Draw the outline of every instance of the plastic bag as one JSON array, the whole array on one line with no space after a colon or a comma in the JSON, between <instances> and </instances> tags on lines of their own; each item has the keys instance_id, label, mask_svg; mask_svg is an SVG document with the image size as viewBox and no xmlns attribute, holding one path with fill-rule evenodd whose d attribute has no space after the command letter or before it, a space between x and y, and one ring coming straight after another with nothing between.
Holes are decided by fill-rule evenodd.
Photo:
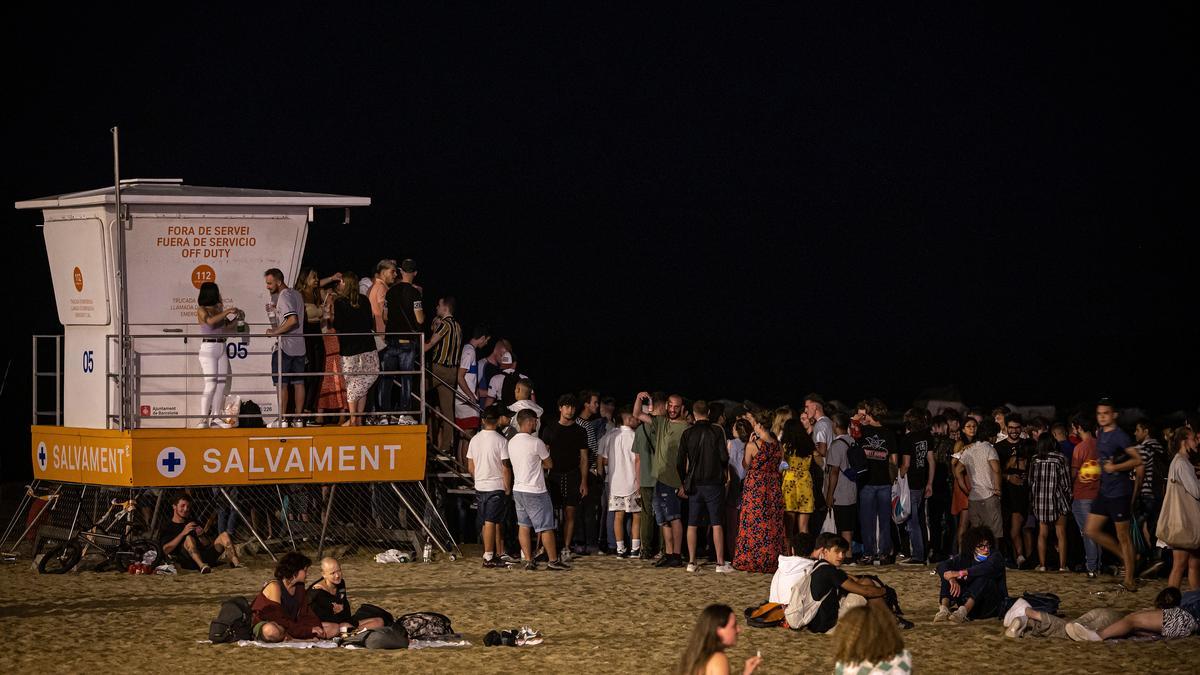
<instances>
[{"instance_id":1,"label":"plastic bag","mask_svg":"<svg viewBox=\"0 0 1200 675\"><path fill-rule=\"evenodd\" d=\"M901 524L906 522L911 514L911 496L907 476L899 476L892 485L891 497L892 505L892 519L895 524Z\"/></svg>"},{"instance_id":2,"label":"plastic bag","mask_svg":"<svg viewBox=\"0 0 1200 675\"><path fill-rule=\"evenodd\" d=\"M230 427L237 427L239 424L239 417L241 406L241 400L240 395L232 394L226 394L223 406L223 416L222 421Z\"/></svg>"},{"instance_id":3,"label":"plastic bag","mask_svg":"<svg viewBox=\"0 0 1200 675\"><path fill-rule=\"evenodd\" d=\"M837 533L836 523L832 507L829 508L820 533Z\"/></svg>"}]
</instances>

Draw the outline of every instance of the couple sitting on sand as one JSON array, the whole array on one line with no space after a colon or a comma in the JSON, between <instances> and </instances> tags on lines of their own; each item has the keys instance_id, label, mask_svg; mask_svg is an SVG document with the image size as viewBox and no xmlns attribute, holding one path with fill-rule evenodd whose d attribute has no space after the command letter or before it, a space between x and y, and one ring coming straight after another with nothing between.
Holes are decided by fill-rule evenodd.
<instances>
[{"instance_id":1,"label":"couple sitting on sand","mask_svg":"<svg viewBox=\"0 0 1200 675\"><path fill-rule=\"evenodd\" d=\"M850 544L838 534L823 533L815 538L807 532L795 534L792 541L793 556L779 556L778 568L772 580L770 601L786 605L790 611L785 612L790 626L795 629L804 628L816 633L827 633L834 629L840 617L852 608L865 605L877 605L895 615L897 625L906 630L914 625L902 617L891 589L875 577L847 575L841 568L850 550ZM805 625L796 625L799 605L819 601L820 607ZM812 598L799 598L796 594L802 592L804 587L799 583L809 577L808 591Z\"/></svg>"},{"instance_id":2,"label":"couple sitting on sand","mask_svg":"<svg viewBox=\"0 0 1200 675\"><path fill-rule=\"evenodd\" d=\"M357 612L352 613L339 563L334 558L324 558L321 563L323 577L308 588L304 585L311 560L299 552L289 552L278 561L272 581L268 582L255 598L251 606L254 638L267 642L281 642L287 639L299 640L333 638L346 631L381 627L393 623L393 618L388 612L372 605L362 605Z\"/></svg>"}]
</instances>

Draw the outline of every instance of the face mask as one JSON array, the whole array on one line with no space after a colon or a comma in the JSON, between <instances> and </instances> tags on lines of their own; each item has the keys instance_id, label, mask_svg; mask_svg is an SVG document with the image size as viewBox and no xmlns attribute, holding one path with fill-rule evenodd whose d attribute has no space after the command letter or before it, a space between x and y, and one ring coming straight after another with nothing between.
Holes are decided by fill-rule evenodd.
<instances>
[{"instance_id":1,"label":"face mask","mask_svg":"<svg viewBox=\"0 0 1200 675\"><path fill-rule=\"evenodd\" d=\"M982 554L977 552L973 555L976 562L982 562L986 560L988 556L986 554Z\"/></svg>"}]
</instances>

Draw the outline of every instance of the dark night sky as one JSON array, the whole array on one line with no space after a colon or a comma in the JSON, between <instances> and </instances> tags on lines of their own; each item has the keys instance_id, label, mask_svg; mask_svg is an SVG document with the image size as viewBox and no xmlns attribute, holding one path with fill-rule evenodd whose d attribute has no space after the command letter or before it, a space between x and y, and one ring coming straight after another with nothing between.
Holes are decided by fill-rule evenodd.
<instances>
[{"instance_id":1,"label":"dark night sky","mask_svg":"<svg viewBox=\"0 0 1200 675\"><path fill-rule=\"evenodd\" d=\"M1106 392L1163 411L1197 406L1194 331L1181 327L1195 311L1196 10L1186 5L1102 14L1093 9L951 9L936 15L829 12L683 15L525 14L474 8L431 16L395 9L388 13L198 9L145 26L131 12L115 32L108 12L10 16L6 202L111 184L110 125L121 125L123 176L181 177L191 184L318 191L371 196L375 203L339 228L340 212L318 216L306 257L323 271L369 268L380 255L418 258L427 292L457 294L465 324L485 318L509 337L543 395L588 385L626 397L637 388L679 389L689 396L796 400L812 388L846 400L877 394L902 407L926 386L956 383L970 403L1074 403ZM57 332L38 213L10 211L6 269L29 271L16 285L19 314L32 332ZM18 339L4 404L14 428L26 424L28 339Z\"/></svg>"}]
</instances>

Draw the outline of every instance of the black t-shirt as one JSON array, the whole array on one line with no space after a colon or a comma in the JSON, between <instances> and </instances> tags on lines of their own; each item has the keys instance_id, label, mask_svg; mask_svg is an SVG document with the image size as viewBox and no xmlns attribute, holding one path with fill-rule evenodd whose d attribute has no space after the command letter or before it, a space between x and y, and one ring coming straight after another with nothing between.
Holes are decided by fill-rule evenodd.
<instances>
[{"instance_id":1,"label":"black t-shirt","mask_svg":"<svg viewBox=\"0 0 1200 675\"><path fill-rule=\"evenodd\" d=\"M693 474L693 484L697 486L723 485L726 474L725 470L729 460L723 431L718 427L710 423L698 422L683 431L679 446L679 473L681 477L686 476L684 467L685 461L690 469L687 473Z\"/></svg>"},{"instance_id":2,"label":"black t-shirt","mask_svg":"<svg viewBox=\"0 0 1200 675\"><path fill-rule=\"evenodd\" d=\"M399 282L388 289L385 298L387 305L387 319L384 326L389 333L406 332L420 332L423 328L416 318L415 311L423 309L422 304L422 293L411 284L406 282Z\"/></svg>"},{"instance_id":3,"label":"black t-shirt","mask_svg":"<svg viewBox=\"0 0 1200 675\"><path fill-rule=\"evenodd\" d=\"M188 523L193 521L187 521L180 523L175 523L172 519L168 519L161 527L159 539L159 544L161 548L176 538ZM172 553L178 552L183 547L181 542Z\"/></svg>"},{"instance_id":4,"label":"black t-shirt","mask_svg":"<svg viewBox=\"0 0 1200 675\"><path fill-rule=\"evenodd\" d=\"M353 307L349 302L342 298L335 300L333 316L333 326L338 335L338 343L340 355L345 356L351 356L375 350L374 338L370 334L374 329L374 320L368 299L364 296L360 296L358 307ZM351 333L365 333L362 335L348 335Z\"/></svg>"},{"instance_id":5,"label":"black t-shirt","mask_svg":"<svg viewBox=\"0 0 1200 675\"><path fill-rule=\"evenodd\" d=\"M863 450L867 460L867 479L866 484L872 486L891 485L892 481L889 467L890 455L898 453L894 432L883 427L863 426L861 429L861 436L858 440L858 444Z\"/></svg>"},{"instance_id":6,"label":"black t-shirt","mask_svg":"<svg viewBox=\"0 0 1200 675\"><path fill-rule=\"evenodd\" d=\"M352 615L344 580L336 586L336 592L332 594L322 588L316 587L317 581L309 589L308 599L310 607L315 615L324 622L337 623L350 623ZM343 605L340 612L334 611L333 606L334 602Z\"/></svg>"},{"instance_id":7,"label":"black t-shirt","mask_svg":"<svg viewBox=\"0 0 1200 675\"><path fill-rule=\"evenodd\" d=\"M839 600L845 593L839 586L848 579L848 575L839 568L831 564L825 563L819 563L811 574L810 591L814 600L819 600L824 597L819 610L807 626L810 631L820 633L825 633L836 626L838 618Z\"/></svg>"},{"instance_id":8,"label":"black t-shirt","mask_svg":"<svg viewBox=\"0 0 1200 675\"><path fill-rule=\"evenodd\" d=\"M1006 440L995 443L994 447L997 453L1002 473L1005 468L1008 460L1016 451L1021 445L1020 439L1015 442L1007 438Z\"/></svg>"},{"instance_id":9,"label":"black t-shirt","mask_svg":"<svg viewBox=\"0 0 1200 675\"><path fill-rule=\"evenodd\" d=\"M927 482L931 468L928 464L928 454L932 449L932 433L928 428L906 434L900 442L900 451L902 455L910 457L910 462L908 474L908 482L911 490L923 490Z\"/></svg>"},{"instance_id":10,"label":"black t-shirt","mask_svg":"<svg viewBox=\"0 0 1200 675\"><path fill-rule=\"evenodd\" d=\"M579 473L580 450L586 451L588 447L587 435L585 430L573 422L568 425L563 425L556 419L551 423L543 423L541 431L541 437L548 447L553 466L552 471L556 473Z\"/></svg>"}]
</instances>

